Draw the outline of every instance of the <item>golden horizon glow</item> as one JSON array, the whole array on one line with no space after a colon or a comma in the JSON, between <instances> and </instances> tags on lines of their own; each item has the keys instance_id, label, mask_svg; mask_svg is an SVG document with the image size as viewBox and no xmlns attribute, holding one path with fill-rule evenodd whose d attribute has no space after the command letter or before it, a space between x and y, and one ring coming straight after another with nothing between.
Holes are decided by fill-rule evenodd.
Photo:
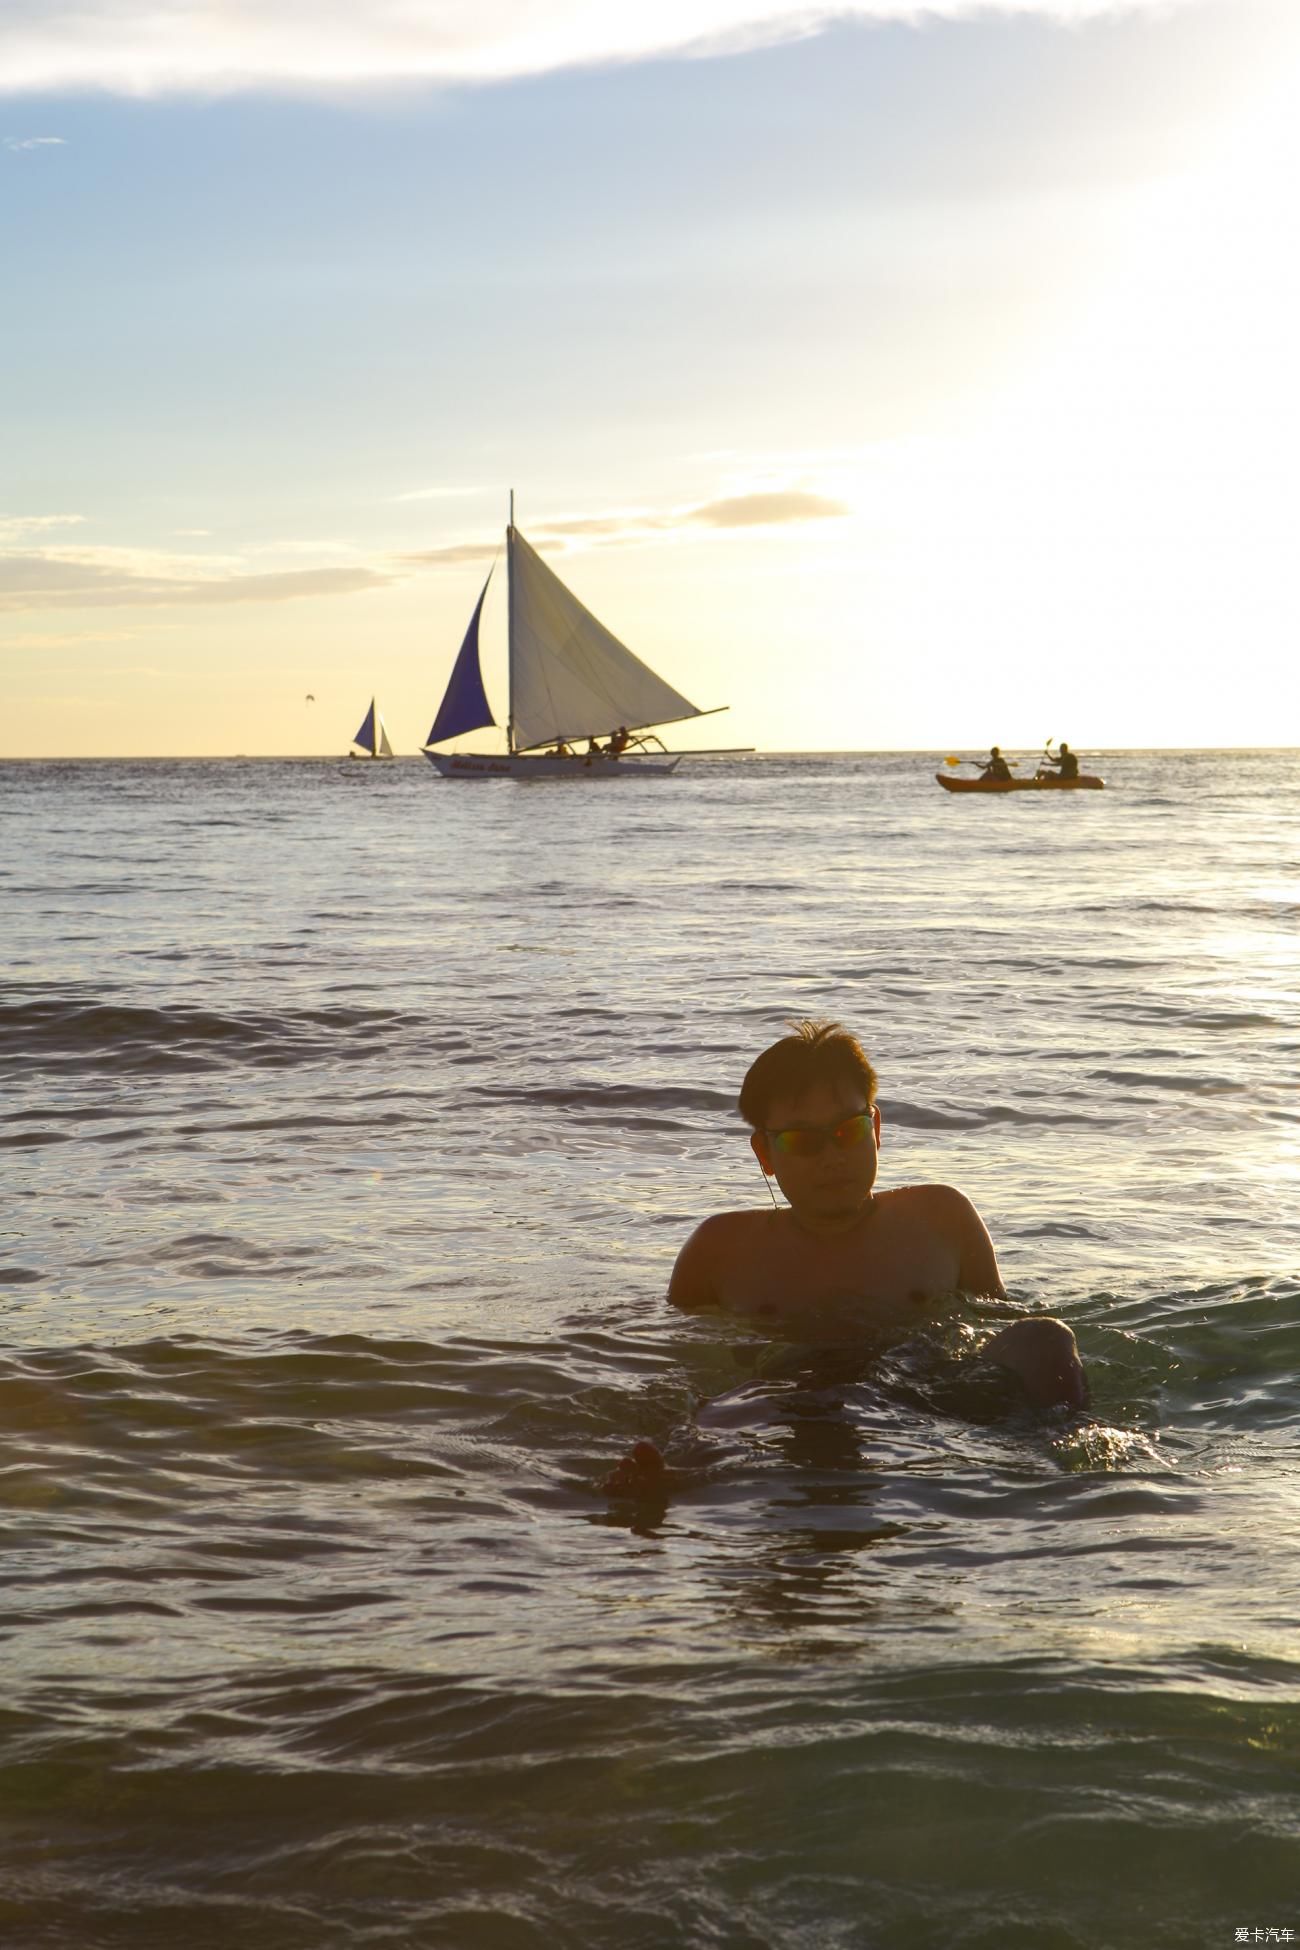
<instances>
[{"instance_id":1,"label":"golden horizon glow","mask_svg":"<svg viewBox=\"0 0 1300 1950\"><path fill-rule=\"evenodd\" d=\"M879 336L857 283L845 284L847 313L810 317L791 299L786 366L773 390L716 407L703 374L693 418L672 375L657 391L630 360L626 423L604 430L604 395L582 365L618 347L599 323L553 367L573 389L555 418L543 397L531 421L488 410L477 448L458 433L452 467L414 476L377 452L347 456L336 480L305 470L274 513L238 505L258 490L256 418L206 494L198 467L174 495L139 477L120 508L101 491L57 490L37 464L21 503L0 510L1 754L12 756L320 754L345 751L370 695L377 694L397 750L422 743L504 521L509 467L520 495L520 526L586 603L643 658L703 706L730 704L730 717L673 733L684 747L724 743L779 750L1040 748L1047 726L1082 749L1300 745L1299 602L1290 563L1290 510L1298 501L1300 282L1287 240L1300 145L1290 111L1300 67L1295 26L1276 35L1272 62L1166 164L956 202L870 200L824 239L796 214L784 251L834 290L834 257L862 224L866 264L890 268L912 295L898 332L859 347L844 318ZM692 314L715 289L697 261L710 228L693 234L665 315L690 373ZM66 168L76 143L0 157L16 170ZM799 444L781 434L802 419L814 435L834 425L838 397L850 438ZM500 618L486 624L488 693L501 705ZM1026 261L1044 266L1043 289L996 299ZM275 422L278 379L249 368ZM1052 240L1065 222L1076 247L1058 263ZM725 380L727 345L699 340ZM1086 132L1108 111L1100 99L1079 110ZM604 83L580 84L595 115Z\"/></svg>"}]
</instances>

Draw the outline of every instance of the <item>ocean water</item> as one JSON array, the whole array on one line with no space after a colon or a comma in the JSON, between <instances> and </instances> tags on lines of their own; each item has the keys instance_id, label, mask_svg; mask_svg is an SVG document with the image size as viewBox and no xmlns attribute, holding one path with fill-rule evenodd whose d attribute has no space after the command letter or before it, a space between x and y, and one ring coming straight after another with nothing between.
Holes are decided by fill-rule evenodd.
<instances>
[{"instance_id":1,"label":"ocean water","mask_svg":"<svg viewBox=\"0 0 1300 1950\"><path fill-rule=\"evenodd\" d=\"M667 782L444 784L422 762L12 763L0 767L0 1123L5 1199L0 1264L0 1935L15 1945L260 1950L402 1945L477 1950L1203 1945L1300 1940L1300 753L1089 754L1106 793L949 799L924 754L698 761ZM662 1301L672 1257L698 1217L766 1199L733 1104L751 1056L801 1014L835 1015L861 1034L882 1075L882 1183L943 1177L975 1198L997 1243L1011 1301L957 1304L942 1330L880 1354L839 1328L775 1347L736 1322L676 1316ZM1093 1382L1090 1414L1039 1422L967 1372L994 1319L1049 1308L1073 1323ZM632 1438L660 1441L676 1473L666 1504L611 1503L599 1483Z\"/></svg>"}]
</instances>

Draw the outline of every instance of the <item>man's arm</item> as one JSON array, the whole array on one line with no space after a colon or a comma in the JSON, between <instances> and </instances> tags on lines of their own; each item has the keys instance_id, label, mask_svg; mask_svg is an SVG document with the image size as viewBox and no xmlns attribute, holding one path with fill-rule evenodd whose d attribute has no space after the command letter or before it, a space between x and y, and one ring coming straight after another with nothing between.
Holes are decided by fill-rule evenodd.
<instances>
[{"instance_id":1,"label":"man's arm","mask_svg":"<svg viewBox=\"0 0 1300 1950\"><path fill-rule=\"evenodd\" d=\"M669 1302L685 1310L700 1310L719 1304L715 1274L715 1243L720 1221L716 1216L698 1226L679 1251L670 1279L667 1296ZM672 1473L655 1443L642 1437L605 1478L602 1485L605 1494L660 1506L660 1513L669 1493Z\"/></svg>"},{"instance_id":2,"label":"man's arm","mask_svg":"<svg viewBox=\"0 0 1300 1950\"><path fill-rule=\"evenodd\" d=\"M960 1290L977 1295L1005 1298L1005 1291L991 1238L977 1210L968 1198L954 1187L945 1187L959 1254L958 1286Z\"/></svg>"},{"instance_id":3,"label":"man's arm","mask_svg":"<svg viewBox=\"0 0 1300 1950\"><path fill-rule=\"evenodd\" d=\"M1087 1405L1091 1396L1073 1332L1060 1319L1039 1317L1014 1321L995 1335L984 1347L983 1355L1017 1375L1032 1406L1041 1411L1059 1407L1079 1409ZM960 1228L961 1254L960 1288L972 1294L1006 1298L991 1239L974 1205L954 1188L945 1188L951 1199L954 1218Z\"/></svg>"},{"instance_id":4,"label":"man's arm","mask_svg":"<svg viewBox=\"0 0 1300 1950\"><path fill-rule=\"evenodd\" d=\"M679 1252L670 1280L667 1295L670 1303L686 1310L696 1310L718 1305L720 1298L717 1288L714 1236L718 1223L717 1218L705 1221L693 1232Z\"/></svg>"}]
</instances>

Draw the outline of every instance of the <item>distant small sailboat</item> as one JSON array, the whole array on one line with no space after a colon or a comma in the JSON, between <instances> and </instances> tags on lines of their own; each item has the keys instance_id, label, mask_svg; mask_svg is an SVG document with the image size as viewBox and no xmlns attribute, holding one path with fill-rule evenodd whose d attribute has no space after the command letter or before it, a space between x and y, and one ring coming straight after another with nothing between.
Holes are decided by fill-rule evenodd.
<instances>
[{"instance_id":1,"label":"distant small sailboat","mask_svg":"<svg viewBox=\"0 0 1300 1950\"><path fill-rule=\"evenodd\" d=\"M372 698L368 711L352 742L354 746L360 746L361 750L352 749L349 754L349 758L390 759L394 757L382 716L377 709L376 700Z\"/></svg>"},{"instance_id":2,"label":"distant small sailboat","mask_svg":"<svg viewBox=\"0 0 1300 1950\"><path fill-rule=\"evenodd\" d=\"M510 777L515 779L667 776L687 754L669 752L651 728L712 714L695 706L640 660L592 615L543 561L513 525L513 494L507 536L508 624L508 700L505 753L444 753L427 748L496 722L483 686L479 649L480 620L492 570L482 588L426 744L425 756L444 778Z\"/></svg>"}]
</instances>

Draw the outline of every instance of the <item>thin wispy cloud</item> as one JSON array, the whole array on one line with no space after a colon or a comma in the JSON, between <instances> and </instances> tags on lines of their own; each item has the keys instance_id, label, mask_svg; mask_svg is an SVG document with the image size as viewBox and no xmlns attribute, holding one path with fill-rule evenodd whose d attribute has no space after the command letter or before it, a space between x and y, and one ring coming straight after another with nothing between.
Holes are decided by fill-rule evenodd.
<instances>
[{"instance_id":1,"label":"thin wispy cloud","mask_svg":"<svg viewBox=\"0 0 1300 1950\"><path fill-rule=\"evenodd\" d=\"M454 544L422 551L409 552L397 558L401 565L416 568L459 565L491 561L499 552L500 542Z\"/></svg>"},{"instance_id":2,"label":"thin wispy cloud","mask_svg":"<svg viewBox=\"0 0 1300 1950\"><path fill-rule=\"evenodd\" d=\"M746 493L660 512L638 509L537 519L529 523L528 539L542 548L589 544L636 544L665 538L680 537L699 530L751 529L847 518L853 511L846 502L802 489L786 489ZM499 552L499 541L465 542L406 553L396 558L399 564L422 568L489 561Z\"/></svg>"},{"instance_id":3,"label":"thin wispy cloud","mask_svg":"<svg viewBox=\"0 0 1300 1950\"><path fill-rule=\"evenodd\" d=\"M308 598L349 595L388 587L423 569L491 562L501 550L500 537L455 541L425 549L360 560L346 544L319 540L280 542L253 555L332 557L316 567L251 568L248 556L191 554L122 546L40 542L44 531L83 520L80 516L0 517L0 613L111 607L165 608L287 602ZM853 511L846 502L799 487L743 493L666 510L635 509L540 518L529 526L529 537L541 547L561 550L577 545L627 545L685 537L703 530L772 528L845 518Z\"/></svg>"},{"instance_id":4,"label":"thin wispy cloud","mask_svg":"<svg viewBox=\"0 0 1300 1950\"><path fill-rule=\"evenodd\" d=\"M22 541L51 529L81 524L86 518L79 514L60 514L11 516L0 513L0 547L15 541Z\"/></svg>"},{"instance_id":5,"label":"thin wispy cloud","mask_svg":"<svg viewBox=\"0 0 1300 1950\"><path fill-rule=\"evenodd\" d=\"M99 548L81 551L65 548L0 552L0 611L16 612L113 607L182 607L284 602L313 597L346 595L387 586L395 578L383 570L355 565L251 574L234 565L165 557L124 549Z\"/></svg>"},{"instance_id":6,"label":"thin wispy cloud","mask_svg":"<svg viewBox=\"0 0 1300 1950\"><path fill-rule=\"evenodd\" d=\"M1075 26L1100 17L1192 7L1197 0L619 0L554 0L544 9L522 0L372 0L362 9L352 0L214 0L200 11L139 0L32 0L0 16L0 93L100 90L130 94L412 83L480 83L579 67L675 56L703 57L808 37L842 20L923 23L996 15L1031 15Z\"/></svg>"},{"instance_id":7,"label":"thin wispy cloud","mask_svg":"<svg viewBox=\"0 0 1300 1950\"><path fill-rule=\"evenodd\" d=\"M720 529L769 527L846 517L851 511L845 502L802 489L773 489L734 495L657 513L639 510L542 520L530 526L530 534L541 541L632 541L702 528Z\"/></svg>"},{"instance_id":8,"label":"thin wispy cloud","mask_svg":"<svg viewBox=\"0 0 1300 1950\"><path fill-rule=\"evenodd\" d=\"M712 502L693 510L690 517L693 522L717 528L744 528L838 518L846 516L850 511L846 504L828 497L804 491L750 493Z\"/></svg>"},{"instance_id":9,"label":"thin wispy cloud","mask_svg":"<svg viewBox=\"0 0 1300 1950\"><path fill-rule=\"evenodd\" d=\"M59 136L42 135L26 137L6 136L0 139L0 146L13 154L56 146L66 146L66 139Z\"/></svg>"}]
</instances>

